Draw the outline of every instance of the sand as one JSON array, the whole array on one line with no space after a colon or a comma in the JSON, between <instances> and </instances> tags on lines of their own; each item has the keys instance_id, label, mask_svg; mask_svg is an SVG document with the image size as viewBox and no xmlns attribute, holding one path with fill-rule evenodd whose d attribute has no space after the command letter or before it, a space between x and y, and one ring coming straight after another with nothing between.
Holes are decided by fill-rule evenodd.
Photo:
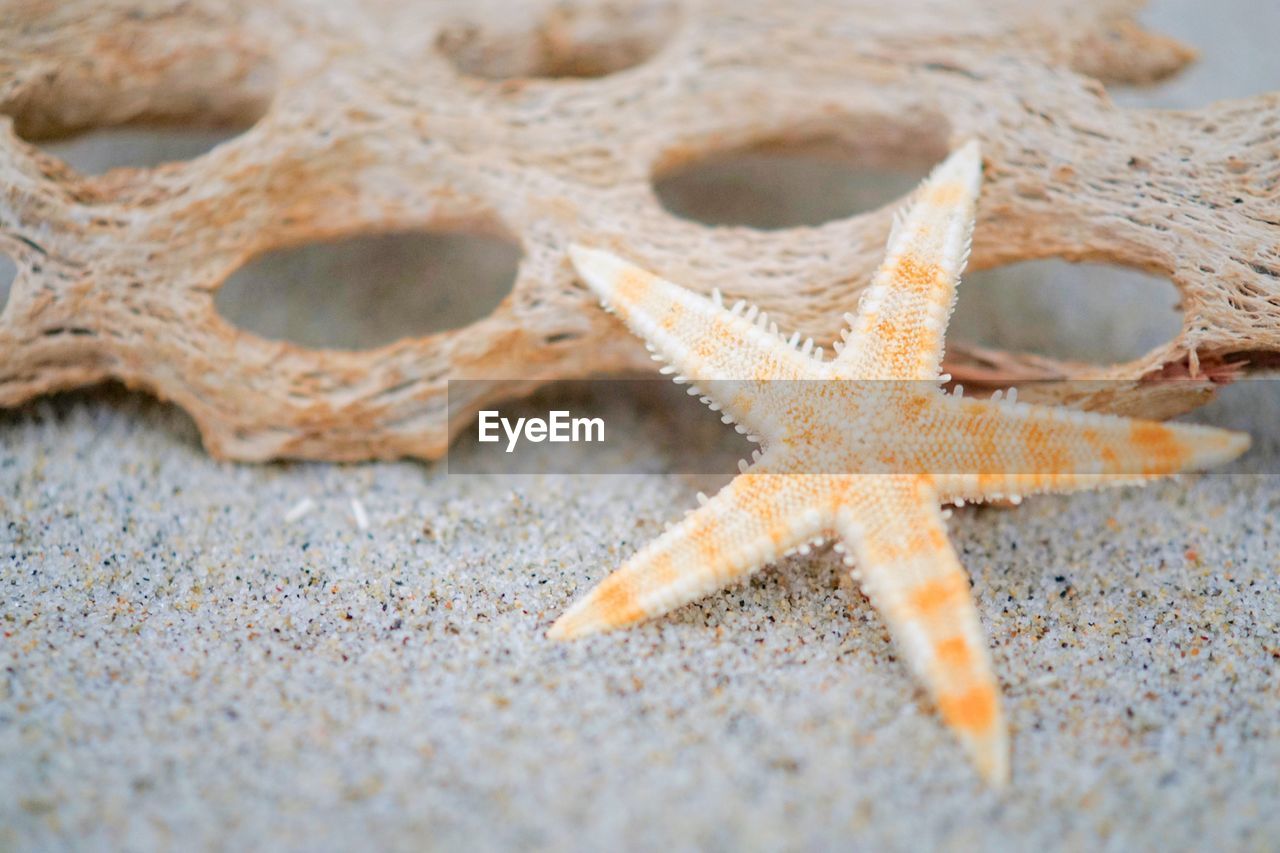
<instances>
[{"instance_id":1,"label":"sand","mask_svg":"<svg viewBox=\"0 0 1280 853\"><path fill-rule=\"evenodd\" d=\"M563 646L541 636L563 606L693 501L694 485L672 475L466 477L421 464L236 466L207 459L186 416L140 397L99 392L39 404L0 420L0 577L4 676L0 707L0 846L272 846L344 849L370 841L389 848L523 846L597 848L625 837L639 847L969 846L1220 845L1269 848L1280 829L1280 580L1280 480L1273 476L1201 475L1140 490L1033 499L1012 510L965 508L952 519L953 540L972 574L1014 727L1014 786L1003 796L983 789L894 654L882 625L828 552L796 559L640 629ZM660 459L672 420L602 399L597 409L637 448ZM689 400L682 416L701 423L710 415Z\"/></svg>"}]
</instances>

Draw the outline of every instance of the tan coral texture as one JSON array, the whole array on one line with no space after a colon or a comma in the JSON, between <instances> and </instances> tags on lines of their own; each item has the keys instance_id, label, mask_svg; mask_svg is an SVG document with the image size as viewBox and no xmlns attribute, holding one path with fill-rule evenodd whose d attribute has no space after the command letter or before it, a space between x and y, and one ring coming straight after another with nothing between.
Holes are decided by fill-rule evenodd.
<instances>
[{"instance_id":1,"label":"tan coral texture","mask_svg":"<svg viewBox=\"0 0 1280 853\"><path fill-rule=\"evenodd\" d=\"M1089 375L1123 379L1074 403L1165 416L1206 399L1210 380L1272 365L1280 348L1280 99L1266 95L1185 112L1122 109L1112 103L1103 84L1149 82L1191 61L1191 51L1136 26L1132 0L926 0L784 3L739 0L610 2L318 3L304 1L9 0L0 24L0 248L19 268L0 325L0 406L111 378L177 402L195 418L210 453L234 459L436 457L481 404L559 378L651 367L642 348L601 310L575 277L565 251L573 240L609 249L687 287L755 301L784 327L830 341L880 259L895 206L813 227L769 231L700 225L667 213L654 195L654 178L716 154L762 143L828 140L865 165L926 165L969 137L982 140L986 175L972 259L975 269L1046 256L1123 265L1167 276L1180 290L1183 325L1176 339L1132 362L1101 367L953 348L946 369L965 382ZM229 274L262 252L341 236L404 230L461 230L508 236L523 250L513 293L490 315L467 327L361 352L307 349L240 331L216 313L212 296ZM96 127L136 123L247 127L241 134L192 161L83 177L34 145ZM448 400L447 381L484 378L471 398ZM1150 379L1194 377L1171 386Z\"/></svg>"}]
</instances>

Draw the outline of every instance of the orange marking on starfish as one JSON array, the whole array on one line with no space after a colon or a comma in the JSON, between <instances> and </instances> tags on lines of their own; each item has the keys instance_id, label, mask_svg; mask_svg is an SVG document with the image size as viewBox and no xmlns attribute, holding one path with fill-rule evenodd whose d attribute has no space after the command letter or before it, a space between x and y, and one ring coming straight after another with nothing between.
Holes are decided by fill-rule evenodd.
<instances>
[{"instance_id":1,"label":"orange marking on starfish","mask_svg":"<svg viewBox=\"0 0 1280 853\"><path fill-rule=\"evenodd\" d=\"M643 299L650 289L654 277L642 271L627 271L617 278L611 300L616 305L631 306Z\"/></svg>"},{"instance_id":2,"label":"orange marking on starfish","mask_svg":"<svg viewBox=\"0 0 1280 853\"><path fill-rule=\"evenodd\" d=\"M924 616L928 616L946 607L956 599L968 594L968 585L962 577L952 575L934 580L926 581L911 592L909 603L913 610Z\"/></svg>"},{"instance_id":3,"label":"orange marking on starfish","mask_svg":"<svg viewBox=\"0 0 1280 853\"><path fill-rule=\"evenodd\" d=\"M938 285L945 280L943 270L938 264L925 262L911 254L905 254L900 258L894 270L894 274L900 283L910 291L923 296L931 296L939 289Z\"/></svg>"},{"instance_id":4,"label":"orange marking on starfish","mask_svg":"<svg viewBox=\"0 0 1280 853\"><path fill-rule=\"evenodd\" d=\"M928 398L922 395L910 395L900 403L903 421L911 421L918 420L924 413L929 406L930 402Z\"/></svg>"},{"instance_id":5,"label":"orange marking on starfish","mask_svg":"<svg viewBox=\"0 0 1280 853\"><path fill-rule=\"evenodd\" d=\"M775 525L770 530L768 536L775 546L780 546L785 539L787 532L786 526L781 525Z\"/></svg>"},{"instance_id":6,"label":"orange marking on starfish","mask_svg":"<svg viewBox=\"0 0 1280 853\"><path fill-rule=\"evenodd\" d=\"M679 573L672 559L670 554L664 553L655 557L652 564L652 575L655 581L660 584L677 578Z\"/></svg>"},{"instance_id":7,"label":"orange marking on starfish","mask_svg":"<svg viewBox=\"0 0 1280 853\"><path fill-rule=\"evenodd\" d=\"M1049 437L1039 424L1029 421L1023 428L1024 442L1030 452L1032 461L1038 463L1038 467L1026 473L1039 474L1067 473L1070 466L1070 455L1063 449L1053 444ZM1115 454L1108 448L1104 448L1101 455L1105 461L1115 462Z\"/></svg>"},{"instance_id":8,"label":"orange marking on starfish","mask_svg":"<svg viewBox=\"0 0 1280 853\"><path fill-rule=\"evenodd\" d=\"M963 201L966 193L966 187L956 182L948 182L932 187L926 197L928 203L941 207L949 207Z\"/></svg>"},{"instance_id":9,"label":"orange marking on starfish","mask_svg":"<svg viewBox=\"0 0 1280 853\"><path fill-rule=\"evenodd\" d=\"M1158 473L1178 468L1185 458L1185 452L1181 444L1170 429L1164 425L1140 421L1132 424L1130 430L1131 438L1137 446L1147 451L1156 460L1151 473Z\"/></svg>"},{"instance_id":10,"label":"orange marking on starfish","mask_svg":"<svg viewBox=\"0 0 1280 853\"><path fill-rule=\"evenodd\" d=\"M626 583L616 578L607 579L598 589L597 607L607 615L612 624L619 625L638 621L647 615L636 601L632 592Z\"/></svg>"},{"instance_id":11,"label":"orange marking on starfish","mask_svg":"<svg viewBox=\"0 0 1280 853\"><path fill-rule=\"evenodd\" d=\"M759 498L766 498L780 492L786 484L782 476L763 474L753 474L748 476L752 488L748 494Z\"/></svg>"},{"instance_id":12,"label":"orange marking on starfish","mask_svg":"<svg viewBox=\"0 0 1280 853\"><path fill-rule=\"evenodd\" d=\"M717 563L720 555L720 551L719 546L714 537L706 530L692 534L693 540L696 544L701 561L705 564L710 565Z\"/></svg>"},{"instance_id":13,"label":"orange marking on starfish","mask_svg":"<svg viewBox=\"0 0 1280 853\"><path fill-rule=\"evenodd\" d=\"M957 636L938 642L935 647L935 654L942 665L953 671L960 671L968 668L973 660L973 654L968 643L964 637Z\"/></svg>"},{"instance_id":14,"label":"orange marking on starfish","mask_svg":"<svg viewBox=\"0 0 1280 853\"><path fill-rule=\"evenodd\" d=\"M1033 422L1028 422L1023 429L1023 439L1027 446L1035 452L1039 452L1048 448L1049 444L1048 437L1043 429L1037 424Z\"/></svg>"},{"instance_id":15,"label":"orange marking on starfish","mask_svg":"<svg viewBox=\"0 0 1280 853\"><path fill-rule=\"evenodd\" d=\"M891 318L887 317L881 317L875 324L874 329L876 334L883 340L892 340L897 334L898 330L897 326Z\"/></svg>"},{"instance_id":16,"label":"orange marking on starfish","mask_svg":"<svg viewBox=\"0 0 1280 853\"><path fill-rule=\"evenodd\" d=\"M998 453L999 447L997 438L998 432L998 425L994 418L980 417L971 422L969 430L976 444L976 452L979 458L985 460L994 460L1000 458ZM987 471L988 474L1002 474L1008 472L998 471Z\"/></svg>"},{"instance_id":17,"label":"orange marking on starfish","mask_svg":"<svg viewBox=\"0 0 1280 853\"><path fill-rule=\"evenodd\" d=\"M981 685L957 694L943 694L938 699L939 708L946 722L955 728L971 732L983 731L989 728L997 717L998 702L994 690L987 685Z\"/></svg>"}]
</instances>

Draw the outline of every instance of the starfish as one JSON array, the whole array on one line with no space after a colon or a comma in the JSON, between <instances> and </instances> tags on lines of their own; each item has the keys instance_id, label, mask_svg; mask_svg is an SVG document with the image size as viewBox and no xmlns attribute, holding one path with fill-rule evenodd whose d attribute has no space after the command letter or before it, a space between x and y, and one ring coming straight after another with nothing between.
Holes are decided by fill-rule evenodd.
<instances>
[{"instance_id":1,"label":"starfish","mask_svg":"<svg viewBox=\"0 0 1280 853\"><path fill-rule=\"evenodd\" d=\"M692 391L762 446L729 485L637 553L562 615L547 633L552 638L570 638L654 618L832 535L914 674L922 681L940 713L987 782L1001 787L1010 777L1007 727L968 577L948 540L942 503L1021 499L1022 495L1131 483L1230 460L1248 448L1249 436L1205 426L1158 423L1017 402L1014 396L984 400L946 392L940 371L945 331L971 238L982 169L978 144L972 141L954 152L925 181L890 235L887 254L831 360L795 335L785 340L754 307L725 308L717 290L709 299L655 276L605 251L573 246L571 258L584 281L650 348L678 382L697 382Z\"/></svg>"}]
</instances>

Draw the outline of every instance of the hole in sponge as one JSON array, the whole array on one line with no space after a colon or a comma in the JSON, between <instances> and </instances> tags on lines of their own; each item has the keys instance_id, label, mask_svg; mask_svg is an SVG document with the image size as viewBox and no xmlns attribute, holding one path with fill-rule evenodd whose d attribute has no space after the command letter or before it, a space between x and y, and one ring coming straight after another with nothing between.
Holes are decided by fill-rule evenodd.
<instances>
[{"instance_id":1,"label":"hole in sponge","mask_svg":"<svg viewBox=\"0 0 1280 853\"><path fill-rule=\"evenodd\" d=\"M529 78L590 78L608 75L645 62L668 40L678 21L678 9L672 0L644 0L634 3L604 4L558 3L550 9L523 8L523 4L512 4L507 12L487 20L484 25L463 21L445 26L438 38L437 47L463 73L487 79Z\"/></svg>"},{"instance_id":2,"label":"hole in sponge","mask_svg":"<svg viewBox=\"0 0 1280 853\"><path fill-rule=\"evenodd\" d=\"M315 348L363 349L460 327L487 316L513 289L521 252L513 242L499 237L467 233L409 232L361 236L265 252L234 273L217 292L214 303L223 317L239 327L262 336Z\"/></svg>"},{"instance_id":3,"label":"hole in sponge","mask_svg":"<svg viewBox=\"0 0 1280 853\"><path fill-rule=\"evenodd\" d=\"M1175 337L1181 329L1181 316L1176 307L1180 294L1166 279L1129 269L1096 264L1074 264L1056 259L1017 263L996 269L966 273L958 290L958 303L947 334L950 339L1006 350L1030 352L1058 359L1103 364L1132 360Z\"/></svg>"},{"instance_id":4,"label":"hole in sponge","mask_svg":"<svg viewBox=\"0 0 1280 853\"><path fill-rule=\"evenodd\" d=\"M2 315L7 305L11 287L17 275L17 268L14 262L6 255L0 252L0 315Z\"/></svg>"},{"instance_id":5,"label":"hole in sponge","mask_svg":"<svg viewBox=\"0 0 1280 853\"><path fill-rule=\"evenodd\" d=\"M46 151L62 160L73 169L83 175L96 175L118 168L151 168L167 163L193 159L208 152L218 145L241 134L244 129L189 129L134 127L115 127L97 130L43 146Z\"/></svg>"},{"instance_id":6,"label":"hole in sponge","mask_svg":"<svg viewBox=\"0 0 1280 853\"><path fill-rule=\"evenodd\" d=\"M166 22L181 30L184 14L192 18L185 25L209 26L204 38L196 38L178 50L162 37L165 29L145 15L103 12L108 28L88 51L108 54L111 61L95 62L74 52L52 52L47 58L47 72L33 77L28 95L11 113L17 135L39 146L83 175L99 174L120 167L141 168L192 159L252 127L267 113L277 87L277 74L270 48L244 32L235 36L203 13L177 5Z\"/></svg>"},{"instance_id":7,"label":"hole in sponge","mask_svg":"<svg viewBox=\"0 0 1280 853\"><path fill-rule=\"evenodd\" d=\"M675 216L709 225L734 225L771 229L818 225L875 209L909 194L927 175L932 164L946 154L945 149L930 145L927 150L884 152L855 148L835 137L817 137L790 142L768 142L709 156L667 172L656 177L653 188L661 204Z\"/></svg>"}]
</instances>

